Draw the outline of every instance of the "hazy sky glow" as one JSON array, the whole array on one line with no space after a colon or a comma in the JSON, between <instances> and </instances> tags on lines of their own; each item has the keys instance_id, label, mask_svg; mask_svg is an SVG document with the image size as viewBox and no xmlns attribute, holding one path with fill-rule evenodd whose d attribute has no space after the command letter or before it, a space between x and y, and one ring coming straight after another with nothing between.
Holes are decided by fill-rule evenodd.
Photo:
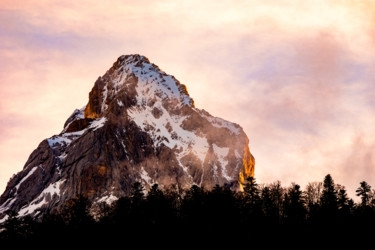
<instances>
[{"instance_id":1,"label":"hazy sky glow","mask_svg":"<svg viewBox=\"0 0 375 250\"><path fill-rule=\"evenodd\" d=\"M375 128L375 1L308 1L259 0L203 1L188 0L132 1L71 1L37 0L33 1L3 0L0 4L0 194L10 177L21 170L30 154L42 140L60 132L65 121L75 108L80 108L87 103L89 92L98 76L103 74L121 54L141 54L186 85L198 108L205 109L213 115L241 124L250 139L250 149L256 160L255 176L259 184L280 180L285 187L294 181L304 187L308 182L321 181L329 172L337 183L345 185L352 199L359 182L365 180L375 188Z\"/></svg>"}]
</instances>

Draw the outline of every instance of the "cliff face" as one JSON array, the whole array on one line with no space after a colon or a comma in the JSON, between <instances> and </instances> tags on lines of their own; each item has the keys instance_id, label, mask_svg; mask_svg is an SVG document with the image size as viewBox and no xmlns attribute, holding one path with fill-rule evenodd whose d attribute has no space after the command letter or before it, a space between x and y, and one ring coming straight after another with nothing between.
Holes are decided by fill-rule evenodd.
<instances>
[{"instance_id":1,"label":"cliff face","mask_svg":"<svg viewBox=\"0 0 375 250\"><path fill-rule=\"evenodd\" d=\"M248 139L242 128L238 125L210 115L206 111L195 108L193 100L188 94L186 87L178 82L173 76L167 75L145 57L138 55L129 55L120 57L106 73L96 81L89 95L88 104L80 110L76 109L67 120L61 133L41 142L28 159L23 170L10 180L4 193L0 198L0 218L6 219L5 213L10 210L17 210L20 216L30 214L38 216L49 210L61 208L68 200L81 194L86 195L94 202L104 201L110 202L128 194L133 182L140 181L147 189L157 182L161 188L176 184L183 188L188 188L194 184L210 188L217 184L230 186L234 189L241 189L241 183L248 177L254 175L254 159L250 152Z\"/></svg>"}]
</instances>

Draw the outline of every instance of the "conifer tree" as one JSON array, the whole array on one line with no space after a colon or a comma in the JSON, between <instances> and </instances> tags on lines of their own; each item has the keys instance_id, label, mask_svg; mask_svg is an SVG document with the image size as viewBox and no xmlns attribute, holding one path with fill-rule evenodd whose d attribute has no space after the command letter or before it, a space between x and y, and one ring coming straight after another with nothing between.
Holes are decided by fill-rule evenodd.
<instances>
[{"instance_id":1,"label":"conifer tree","mask_svg":"<svg viewBox=\"0 0 375 250\"><path fill-rule=\"evenodd\" d=\"M142 227L143 224L145 219L144 215L145 209L144 204L145 198L144 189L143 185L139 182L134 182L131 188L131 194L130 199L131 203L130 214L130 220L133 225L133 226Z\"/></svg>"},{"instance_id":2,"label":"conifer tree","mask_svg":"<svg viewBox=\"0 0 375 250\"><path fill-rule=\"evenodd\" d=\"M356 190L357 196L361 196L361 205L364 207L368 205L371 191L371 186L366 183L368 182L363 181L361 182L360 183L360 187Z\"/></svg>"},{"instance_id":3,"label":"conifer tree","mask_svg":"<svg viewBox=\"0 0 375 250\"><path fill-rule=\"evenodd\" d=\"M288 190L287 195L286 193L285 207L285 211L287 222L293 225L300 224L304 221L306 215L305 200L302 191L300 190L300 186L297 184L292 184L292 185Z\"/></svg>"},{"instance_id":4,"label":"conifer tree","mask_svg":"<svg viewBox=\"0 0 375 250\"><path fill-rule=\"evenodd\" d=\"M139 182L134 182L131 188L131 196L132 202L133 204L137 204L143 201L145 196L144 193L144 189L143 185Z\"/></svg>"},{"instance_id":5,"label":"conifer tree","mask_svg":"<svg viewBox=\"0 0 375 250\"><path fill-rule=\"evenodd\" d=\"M276 211L275 212L277 217L280 219L282 214L283 202L283 197L285 190L281 185L280 181L276 181L270 185L270 189L271 199L272 199L275 206Z\"/></svg>"},{"instance_id":6,"label":"conifer tree","mask_svg":"<svg viewBox=\"0 0 375 250\"><path fill-rule=\"evenodd\" d=\"M245 224L252 224L253 226L252 230L254 234L260 227L264 225L263 220L263 214L259 187L258 189L258 185L253 177L249 177L244 187L243 192L242 213L244 217Z\"/></svg>"},{"instance_id":7,"label":"conifer tree","mask_svg":"<svg viewBox=\"0 0 375 250\"><path fill-rule=\"evenodd\" d=\"M18 216L18 213L12 210L12 211L9 212L8 217L4 224L4 230L5 228L4 237L6 239L10 239L15 240L18 238L20 238L21 220Z\"/></svg>"},{"instance_id":8,"label":"conifer tree","mask_svg":"<svg viewBox=\"0 0 375 250\"><path fill-rule=\"evenodd\" d=\"M324 179L323 184L323 188L321 198L321 203L322 209L323 209L328 212L333 212L338 209L338 204L337 191L336 191L333 179L330 174L327 174Z\"/></svg>"},{"instance_id":9,"label":"conifer tree","mask_svg":"<svg viewBox=\"0 0 375 250\"><path fill-rule=\"evenodd\" d=\"M244 189L245 202L251 205L255 205L259 202L260 198L259 193L260 195L260 189L259 191L258 185L254 177L251 177L247 178L247 181L243 189Z\"/></svg>"},{"instance_id":10,"label":"conifer tree","mask_svg":"<svg viewBox=\"0 0 375 250\"><path fill-rule=\"evenodd\" d=\"M348 209L349 205L349 198L348 198L346 190L344 186L340 186L340 184L337 189L338 189L338 194L337 192L338 198L338 208L342 211L346 211Z\"/></svg>"}]
</instances>

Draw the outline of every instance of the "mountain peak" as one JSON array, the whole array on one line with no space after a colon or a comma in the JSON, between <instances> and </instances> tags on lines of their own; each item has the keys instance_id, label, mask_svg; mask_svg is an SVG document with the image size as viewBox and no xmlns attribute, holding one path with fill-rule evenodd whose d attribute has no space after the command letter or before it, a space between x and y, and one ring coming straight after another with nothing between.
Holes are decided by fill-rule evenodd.
<instances>
[{"instance_id":1,"label":"mountain peak","mask_svg":"<svg viewBox=\"0 0 375 250\"><path fill-rule=\"evenodd\" d=\"M167 74L142 55L125 55L120 57L104 75L98 78L89 94L89 101L84 107L75 110L65 123L63 131L59 134L42 141L29 157L22 171L12 177L0 199L0 222L6 220L6 214L12 210L18 212L20 216L31 215L35 217L42 216L46 212L62 209L68 201L82 195L87 196L95 204L102 202L110 203L119 198L128 195L134 181L142 182L147 191L154 183L165 189L173 184L183 189L195 184L209 189L217 185L227 185L235 190L239 189L246 178L254 175L255 161L249 150L249 141L243 130L239 125L211 115L206 111L195 108L193 100L189 95L185 86L172 76Z\"/></svg>"},{"instance_id":2,"label":"mountain peak","mask_svg":"<svg viewBox=\"0 0 375 250\"><path fill-rule=\"evenodd\" d=\"M122 63L126 64L141 62L150 63L149 59L146 57L142 55L138 54L130 54L128 55L122 55L118 58L117 62L124 62Z\"/></svg>"},{"instance_id":3,"label":"mountain peak","mask_svg":"<svg viewBox=\"0 0 375 250\"><path fill-rule=\"evenodd\" d=\"M89 101L84 114L86 118L96 118L102 116L109 108L110 103L114 101L121 105L128 107L136 105L148 105L157 101L174 103L174 105L186 105L194 107L194 102L187 92L186 86L182 84L173 76L167 74L154 64L152 64L145 56L137 55L126 55L120 56L110 69L102 76L98 78L93 89L89 95ZM126 96L121 94L126 92Z\"/></svg>"}]
</instances>

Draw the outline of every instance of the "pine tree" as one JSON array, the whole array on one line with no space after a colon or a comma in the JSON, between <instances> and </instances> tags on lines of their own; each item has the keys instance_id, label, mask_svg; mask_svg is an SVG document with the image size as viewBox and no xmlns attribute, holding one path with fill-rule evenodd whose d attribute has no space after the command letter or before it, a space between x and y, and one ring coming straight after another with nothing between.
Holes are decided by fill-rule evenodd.
<instances>
[{"instance_id":1,"label":"pine tree","mask_svg":"<svg viewBox=\"0 0 375 250\"><path fill-rule=\"evenodd\" d=\"M275 211L277 218L278 216L279 221L281 220L283 205L283 197L285 192L285 188L282 187L280 181L276 181L270 185L270 190L271 198L275 206L276 211Z\"/></svg>"},{"instance_id":2,"label":"pine tree","mask_svg":"<svg viewBox=\"0 0 375 250\"><path fill-rule=\"evenodd\" d=\"M184 229L190 229L195 227L198 225L205 225L207 221L206 212L207 214L206 206L206 202L207 194L204 188L194 185L188 190L187 190L183 198L181 208L181 216L184 223ZM203 233L203 228L199 227L197 229L199 233Z\"/></svg>"},{"instance_id":3,"label":"pine tree","mask_svg":"<svg viewBox=\"0 0 375 250\"><path fill-rule=\"evenodd\" d=\"M251 229L252 233L256 233L265 224L263 223L264 215L262 209L262 205L260 195L260 191L254 177L249 177L245 185L243 190L242 207L242 213L244 217L244 223L248 225L252 224Z\"/></svg>"},{"instance_id":4,"label":"pine tree","mask_svg":"<svg viewBox=\"0 0 375 250\"><path fill-rule=\"evenodd\" d=\"M245 200L246 203L253 206L257 204L259 202L260 198L259 193L260 195L260 189L259 191L258 185L254 177L249 177L243 189Z\"/></svg>"},{"instance_id":5,"label":"pine tree","mask_svg":"<svg viewBox=\"0 0 375 250\"><path fill-rule=\"evenodd\" d=\"M162 226L162 225L167 223L168 217L168 213L171 213L170 209L168 205L168 202L163 192L159 189L158 184L154 184L149 191L147 195L146 202L146 211L145 215L148 219L148 223L149 223L153 226Z\"/></svg>"},{"instance_id":6,"label":"pine tree","mask_svg":"<svg viewBox=\"0 0 375 250\"><path fill-rule=\"evenodd\" d=\"M145 199L144 188L142 184L139 182L134 182L131 188L130 203L131 201L130 214L130 222L133 227L138 229L144 226L145 222L146 219L144 214L145 212L145 205L144 207Z\"/></svg>"},{"instance_id":7,"label":"pine tree","mask_svg":"<svg viewBox=\"0 0 375 250\"><path fill-rule=\"evenodd\" d=\"M4 224L4 230L5 228L4 234L4 238L9 240L13 240L20 239L21 237L21 220L18 216L18 213L12 210L12 211L9 212L8 217Z\"/></svg>"},{"instance_id":8,"label":"pine tree","mask_svg":"<svg viewBox=\"0 0 375 250\"><path fill-rule=\"evenodd\" d=\"M285 203L285 208L286 218L288 222L292 225L302 224L306 216L305 199L299 185L297 184L292 184L292 187L290 187L286 195Z\"/></svg>"},{"instance_id":9,"label":"pine tree","mask_svg":"<svg viewBox=\"0 0 375 250\"><path fill-rule=\"evenodd\" d=\"M349 198L348 198L346 190L344 186L338 185L337 189L338 191L338 207L340 211L346 211L349 207Z\"/></svg>"},{"instance_id":10,"label":"pine tree","mask_svg":"<svg viewBox=\"0 0 375 250\"><path fill-rule=\"evenodd\" d=\"M266 186L262 188L261 193L262 206L264 214L268 217L274 216L275 214L275 209L276 211L275 205L271 197L271 192L269 187L267 186Z\"/></svg>"},{"instance_id":11,"label":"pine tree","mask_svg":"<svg viewBox=\"0 0 375 250\"><path fill-rule=\"evenodd\" d=\"M335 213L338 208L338 202L337 191L336 191L333 179L330 174L327 174L324 179L323 184L323 188L321 198L321 206L323 210L329 213Z\"/></svg>"},{"instance_id":12,"label":"pine tree","mask_svg":"<svg viewBox=\"0 0 375 250\"><path fill-rule=\"evenodd\" d=\"M364 207L368 205L369 204L369 200L371 191L371 186L366 183L368 182L363 181L361 182L360 183L360 187L356 190L357 196L361 196L361 201L362 201L361 205Z\"/></svg>"},{"instance_id":13,"label":"pine tree","mask_svg":"<svg viewBox=\"0 0 375 250\"><path fill-rule=\"evenodd\" d=\"M134 182L131 188L131 199L133 204L138 205L142 202L144 201L145 196L144 192L144 188L142 184L139 182Z\"/></svg>"},{"instance_id":14,"label":"pine tree","mask_svg":"<svg viewBox=\"0 0 375 250\"><path fill-rule=\"evenodd\" d=\"M321 230L324 240L333 240L333 238L337 236L339 232L341 232L342 227L340 227L339 221L340 219L338 207L338 197L334 182L332 177L329 174L325 176L323 183L323 188L321 198L321 205L318 211L317 218L316 216L317 221L318 230Z\"/></svg>"},{"instance_id":15,"label":"pine tree","mask_svg":"<svg viewBox=\"0 0 375 250\"><path fill-rule=\"evenodd\" d=\"M91 203L88 198L88 197L81 195L77 197L72 199L67 202L67 206L64 212L63 211L63 216L65 216L65 219L70 227L75 230L88 229L94 222L93 218L90 213Z\"/></svg>"}]
</instances>

